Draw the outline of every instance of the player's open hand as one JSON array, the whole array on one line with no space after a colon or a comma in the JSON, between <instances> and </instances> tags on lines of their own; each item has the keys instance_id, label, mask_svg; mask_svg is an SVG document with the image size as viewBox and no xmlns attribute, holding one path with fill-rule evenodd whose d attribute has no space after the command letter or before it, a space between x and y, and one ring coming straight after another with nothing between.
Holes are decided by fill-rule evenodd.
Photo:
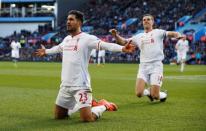
<instances>
[{"instance_id":1,"label":"player's open hand","mask_svg":"<svg viewBox=\"0 0 206 131\"><path fill-rule=\"evenodd\" d=\"M178 33L176 39L179 39L186 38L186 35L185 35Z\"/></svg>"},{"instance_id":2,"label":"player's open hand","mask_svg":"<svg viewBox=\"0 0 206 131\"><path fill-rule=\"evenodd\" d=\"M131 40L127 43L126 43L122 50L123 52L128 53L133 53L135 51L136 47L134 44L133 45Z\"/></svg>"},{"instance_id":3,"label":"player's open hand","mask_svg":"<svg viewBox=\"0 0 206 131\"><path fill-rule=\"evenodd\" d=\"M184 38L184 35L180 34L182 33L177 32L173 32L172 31L173 35L172 39L174 40L178 40Z\"/></svg>"},{"instance_id":4,"label":"player's open hand","mask_svg":"<svg viewBox=\"0 0 206 131\"><path fill-rule=\"evenodd\" d=\"M117 30L115 29L110 29L109 31L112 35L114 38L117 34Z\"/></svg>"},{"instance_id":5,"label":"player's open hand","mask_svg":"<svg viewBox=\"0 0 206 131\"><path fill-rule=\"evenodd\" d=\"M45 49L46 50L44 46L42 45L40 46L43 48L39 49L36 49L38 50L34 53L38 56L41 57L46 55Z\"/></svg>"}]
</instances>

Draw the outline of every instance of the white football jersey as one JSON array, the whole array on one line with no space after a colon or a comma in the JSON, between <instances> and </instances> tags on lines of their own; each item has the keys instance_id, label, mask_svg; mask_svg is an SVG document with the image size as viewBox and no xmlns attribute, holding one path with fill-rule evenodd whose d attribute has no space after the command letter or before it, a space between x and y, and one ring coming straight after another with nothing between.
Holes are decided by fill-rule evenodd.
<instances>
[{"instance_id":1,"label":"white football jersey","mask_svg":"<svg viewBox=\"0 0 206 131\"><path fill-rule=\"evenodd\" d=\"M166 36L167 32L164 30L158 29L154 29L148 33L144 32L136 35L129 39L135 44L139 47L140 51L140 63L145 62L162 61L164 59L163 48L163 40Z\"/></svg>"},{"instance_id":2,"label":"white football jersey","mask_svg":"<svg viewBox=\"0 0 206 131\"><path fill-rule=\"evenodd\" d=\"M20 43L18 42L12 41L10 47L11 45L12 51L19 51L19 50L21 47Z\"/></svg>"},{"instance_id":3,"label":"white football jersey","mask_svg":"<svg viewBox=\"0 0 206 131\"><path fill-rule=\"evenodd\" d=\"M188 40L183 40L181 39L177 42L176 47L177 51L180 52L185 52L185 54L188 50L189 49Z\"/></svg>"},{"instance_id":4,"label":"white football jersey","mask_svg":"<svg viewBox=\"0 0 206 131\"><path fill-rule=\"evenodd\" d=\"M98 57L105 57L105 50L99 50L98 55Z\"/></svg>"},{"instance_id":5,"label":"white football jersey","mask_svg":"<svg viewBox=\"0 0 206 131\"><path fill-rule=\"evenodd\" d=\"M51 54L56 53L63 52L62 64L61 83L62 86L69 86L76 87L75 89L83 88L91 90L90 77L88 70L88 68L89 60L92 49L98 49L100 48L112 51L122 51L122 46L113 43L107 43L102 41L98 38L95 36L87 34L83 32L73 37L69 36L65 37L65 38L62 43L50 49L46 49L46 54Z\"/></svg>"},{"instance_id":6,"label":"white football jersey","mask_svg":"<svg viewBox=\"0 0 206 131\"><path fill-rule=\"evenodd\" d=\"M96 57L96 49L92 49L90 56L92 57Z\"/></svg>"}]
</instances>

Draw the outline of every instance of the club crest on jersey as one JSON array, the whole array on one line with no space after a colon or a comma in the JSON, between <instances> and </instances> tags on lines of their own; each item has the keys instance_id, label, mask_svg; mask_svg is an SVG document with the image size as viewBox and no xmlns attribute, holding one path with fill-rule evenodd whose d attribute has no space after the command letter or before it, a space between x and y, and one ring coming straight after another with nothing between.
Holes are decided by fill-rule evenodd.
<instances>
[{"instance_id":1,"label":"club crest on jersey","mask_svg":"<svg viewBox=\"0 0 206 131\"><path fill-rule=\"evenodd\" d=\"M77 51L77 45L75 45L73 51Z\"/></svg>"},{"instance_id":2,"label":"club crest on jersey","mask_svg":"<svg viewBox=\"0 0 206 131\"><path fill-rule=\"evenodd\" d=\"M152 37L151 39L151 43L154 43L154 39Z\"/></svg>"}]
</instances>

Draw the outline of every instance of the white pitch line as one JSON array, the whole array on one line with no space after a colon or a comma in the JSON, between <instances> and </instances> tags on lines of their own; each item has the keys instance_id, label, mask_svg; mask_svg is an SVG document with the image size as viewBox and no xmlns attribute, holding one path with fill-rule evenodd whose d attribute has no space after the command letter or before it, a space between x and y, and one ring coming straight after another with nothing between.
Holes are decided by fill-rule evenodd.
<instances>
[{"instance_id":1,"label":"white pitch line","mask_svg":"<svg viewBox=\"0 0 206 131\"><path fill-rule=\"evenodd\" d=\"M189 80L205 80L206 82L206 75L185 75L183 76L166 76L163 78L168 79L177 79L182 80L180 79Z\"/></svg>"}]
</instances>

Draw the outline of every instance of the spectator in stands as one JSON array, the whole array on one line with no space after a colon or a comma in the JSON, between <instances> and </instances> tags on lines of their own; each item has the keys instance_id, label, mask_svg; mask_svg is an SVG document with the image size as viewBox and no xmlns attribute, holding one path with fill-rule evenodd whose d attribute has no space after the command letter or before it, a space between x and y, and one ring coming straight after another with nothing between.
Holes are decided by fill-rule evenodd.
<instances>
[{"instance_id":1,"label":"spectator in stands","mask_svg":"<svg viewBox=\"0 0 206 131\"><path fill-rule=\"evenodd\" d=\"M196 63L197 64L201 64L201 61L202 55L198 50L195 55Z\"/></svg>"}]
</instances>

